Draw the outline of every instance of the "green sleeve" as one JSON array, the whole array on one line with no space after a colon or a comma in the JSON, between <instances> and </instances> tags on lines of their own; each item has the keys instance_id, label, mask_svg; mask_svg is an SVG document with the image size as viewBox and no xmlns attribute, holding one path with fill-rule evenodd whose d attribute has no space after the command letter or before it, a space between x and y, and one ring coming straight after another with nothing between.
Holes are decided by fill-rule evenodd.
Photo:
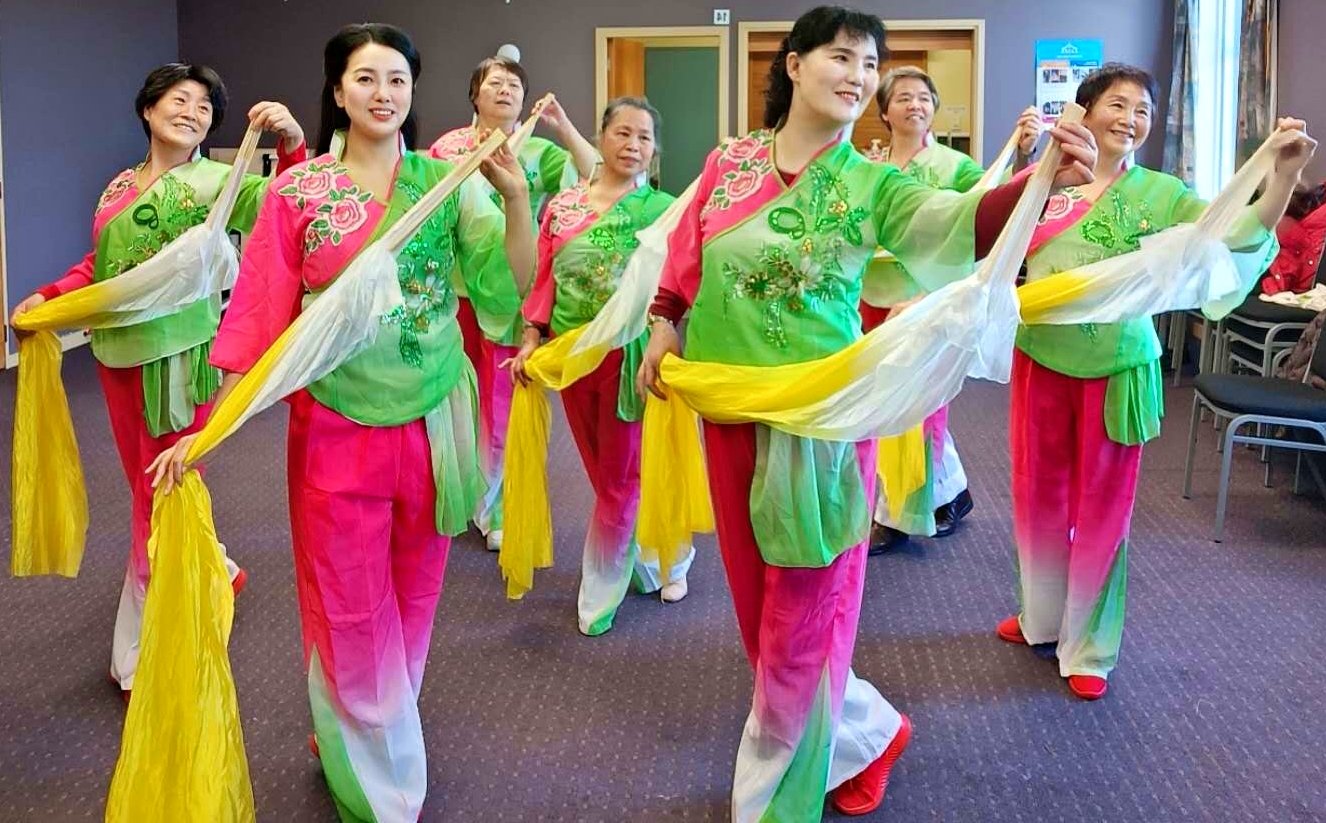
<instances>
[{"instance_id":1,"label":"green sleeve","mask_svg":"<svg viewBox=\"0 0 1326 823\"><path fill-rule=\"evenodd\" d=\"M236 203L228 222L228 228L247 234L252 230L260 208L274 177L265 177L258 175L246 174L241 184Z\"/></svg>"},{"instance_id":2,"label":"green sleeve","mask_svg":"<svg viewBox=\"0 0 1326 823\"><path fill-rule=\"evenodd\" d=\"M539 168L540 181L545 195L555 194L574 185L578 179L578 173L568 151L550 142L540 157Z\"/></svg>"},{"instance_id":3,"label":"green sleeve","mask_svg":"<svg viewBox=\"0 0 1326 823\"><path fill-rule=\"evenodd\" d=\"M454 196L457 200L457 220L455 226L455 244L460 272L483 332L491 338L499 339L512 328L520 305L520 297L507 258L505 248L505 215L478 187L476 179L472 178L465 181Z\"/></svg>"},{"instance_id":4,"label":"green sleeve","mask_svg":"<svg viewBox=\"0 0 1326 823\"><path fill-rule=\"evenodd\" d=\"M909 277L921 290L932 291L970 274L974 270L975 238L975 213L984 192L960 193L948 190L935 190L903 174L891 166L880 166L873 206L873 216L878 244L894 255L904 271L893 276Z\"/></svg>"},{"instance_id":5,"label":"green sleeve","mask_svg":"<svg viewBox=\"0 0 1326 823\"><path fill-rule=\"evenodd\" d=\"M1210 317L1219 318L1236 308L1254 288L1258 280L1278 254L1279 246L1277 236L1262 224L1254 205L1245 206L1224 238L1237 269L1242 290L1223 299L1201 306L1202 310ZM1201 216L1207 204L1185 185L1176 179L1178 189L1169 208L1169 225L1194 222Z\"/></svg>"},{"instance_id":6,"label":"green sleeve","mask_svg":"<svg viewBox=\"0 0 1326 823\"><path fill-rule=\"evenodd\" d=\"M952 188L959 192L969 192L980 180L984 174L982 167L969 157L963 156L956 171Z\"/></svg>"}]
</instances>

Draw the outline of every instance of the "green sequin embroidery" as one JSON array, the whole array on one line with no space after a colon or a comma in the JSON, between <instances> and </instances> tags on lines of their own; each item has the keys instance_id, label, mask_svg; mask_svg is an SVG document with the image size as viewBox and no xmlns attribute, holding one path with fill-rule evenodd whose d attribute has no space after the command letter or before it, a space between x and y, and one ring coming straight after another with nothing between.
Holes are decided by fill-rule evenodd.
<instances>
[{"instance_id":1,"label":"green sequin embroidery","mask_svg":"<svg viewBox=\"0 0 1326 823\"><path fill-rule=\"evenodd\" d=\"M784 312L797 314L816 309L825 301L845 298L846 290L841 260L842 252L850 246L860 246L865 242L860 226L869 214L864 207L849 207L850 194L844 180L817 163L808 168L809 183L797 192L793 206L781 206L769 211L768 222L769 228L793 242L763 244L754 269L745 270L726 262L722 269L726 283L725 300L751 299L763 303L764 337L773 346L785 349L788 343L784 321Z\"/></svg>"},{"instance_id":2,"label":"green sequin embroidery","mask_svg":"<svg viewBox=\"0 0 1326 823\"><path fill-rule=\"evenodd\" d=\"M428 333L433 322L444 316L454 301L454 292L449 274L456 263L452 227L457 219L455 198L450 196L397 255L399 280L404 298L404 303L379 319L383 325L398 325L400 329L399 353L403 361L412 367L423 369L424 363L420 335ZM396 184L412 204L419 201L425 192L411 182L400 181Z\"/></svg>"},{"instance_id":3,"label":"green sequin embroidery","mask_svg":"<svg viewBox=\"0 0 1326 823\"><path fill-rule=\"evenodd\" d=\"M125 255L112 261L107 267L108 276L116 276L138 265L155 255L166 245L188 229L205 221L209 209L208 205L198 203L196 190L172 175L166 174L160 180L161 191L157 196L157 203L144 203L133 208L129 215L134 224L145 230L127 244Z\"/></svg>"},{"instance_id":4,"label":"green sequin embroidery","mask_svg":"<svg viewBox=\"0 0 1326 823\"><path fill-rule=\"evenodd\" d=\"M1125 253L1139 249L1141 238L1160 230L1146 201L1140 201L1135 205L1117 191L1109 191L1107 207L1095 209L1095 214L1082 221L1080 228L1083 238L1091 243L1116 253ZM1080 331L1094 344L1099 339L1099 329L1096 323L1079 324ZM1083 264L1095 261L1085 260Z\"/></svg>"}]
</instances>

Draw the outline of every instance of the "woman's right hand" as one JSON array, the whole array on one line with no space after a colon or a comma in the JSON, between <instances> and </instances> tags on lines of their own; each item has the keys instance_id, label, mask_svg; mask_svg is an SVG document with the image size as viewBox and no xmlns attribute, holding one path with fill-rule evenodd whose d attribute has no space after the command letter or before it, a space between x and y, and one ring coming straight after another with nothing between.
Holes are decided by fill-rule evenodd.
<instances>
[{"instance_id":1,"label":"woman's right hand","mask_svg":"<svg viewBox=\"0 0 1326 823\"><path fill-rule=\"evenodd\" d=\"M16 319L21 315L37 307L46 302L46 298L42 295L38 293L34 293L19 303L15 308L10 318L10 327L14 329L15 334L20 337L27 336L30 332L20 329L16 324Z\"/></svg>"},{"instance_id":2,"label":"woman's right hand","mask_svg":"<svg viewBox=\"0 0 1326 823\"><path fill-rule=\"evenodd\" d=\"M525 342L514 356L499 364L499 368L508 370L513 381L523 386L529 386L531 381L525 369L526 364L529 358L538 347L538 343Z\"/></svg>"},{"instance_id":3,"label":"woman's right hand","mask_svg":"<svg viewBox=\"0 0 1326 823\"><path fill-rule=\"evenodd\" d=\"M192 444L198 437L197 433L183 436L173 445L160 453L144 472L153 475L151 485L155 490L164 479L164 493L169 494L176 486L181 484L186 469L185 459Z\"/></svg>"},{"instance_id":4,"label":"woman's right hand","mask_svg":"<svg viewBox=\"0 0 1326 823\"><path fill-rule=\"evenodd\" d=\"M645 398L647 391L660 399L666 399L660 377L660 366L665 356L669 354L680 356L681 350L679 335L674 325L664 320L657 320L651 326L651 336L636 377L636 390L639 397Z\"/></svg>"}]
</instances>

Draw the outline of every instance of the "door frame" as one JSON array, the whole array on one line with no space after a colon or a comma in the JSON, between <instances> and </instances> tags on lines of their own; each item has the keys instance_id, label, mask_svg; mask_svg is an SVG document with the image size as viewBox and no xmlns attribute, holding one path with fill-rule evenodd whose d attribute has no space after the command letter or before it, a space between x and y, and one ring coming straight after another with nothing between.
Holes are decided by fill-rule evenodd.
<instances>
[{"instance_id":1,"label":"door frame","mask_svg":"<svg viewBox=\"0 0 1326 823\"><path fill-rule=\"evenodd\" d=\"M982 163L985 111L985 19L959 19L882 20L887 31L966 31L972 34L972 105L975 110L972 114L970 139L973 158ZM749 74L750 40L752 34L790 31L795 21L755 21L737 23L737 71L737 134L746 134L750 129L747 113L749 106Z\"/></svg>"},{"instance_id":2,"label":"door frame","mask_svg":"<svg viewBox=\"0 0 1326 823\"><path fill-rule=\"evenodd\" d=\"M613 38L629 38L647 40L680 40L683 42L650 44L655 46L702 47L716 46L719 50L718 101L717 121L719 142L731 134L730 105L730 28L726 26L659 26L655 27L595 27L595 101L594 124L596 131L598 119L608 102L608 41Z\"/></svg>"}]
</instances>

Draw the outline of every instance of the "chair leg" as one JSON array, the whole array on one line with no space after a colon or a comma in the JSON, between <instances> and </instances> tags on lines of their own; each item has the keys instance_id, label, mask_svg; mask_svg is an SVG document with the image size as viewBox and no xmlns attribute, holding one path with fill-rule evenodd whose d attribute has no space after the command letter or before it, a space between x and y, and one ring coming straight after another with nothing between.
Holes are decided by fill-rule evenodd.
<instances>
[{"instance_id":1,"label":"chair leg","mask_svg":"<svg viewBox=\"0 0 1326 823\"><path fill-rule=\"evenodd\" d=\"M1224 445L1216 511L1216 521L1214 542L1222 542L1233 454L1233 439L1239 427L1236 422L1232 421L1227 428L1224 438Z\"/></svg>"},{"instance_id":2,"label":"chair leg","mask_svg":"<svg viewBox=\"0 0 1326 823\"><path fill-rule=\"evenodd\" d=\"M1270 452L1269 447L1266 447L1265 453L1267 457L1264 461L1264 478L1263 482L1264 488L1271 488L1271 478L1273 462L1269 457Z\"/></svg>"},{"instance_id":3,"label":"chair leg","mask_svg":"<svg viewBox=\"0 0 1326 823\"><path fill-rule=\"evenodd\" d=\"M1193 406L1191 417L1188 444L1186 454L1182 497L1186 499L1191 499L1192 478L1198 434L1198 428L1203 407L1200 394L1194 391Z\"/></svg>"},{"instance_id":4,"label":"chair leg","mask_svg":"<svg viewBox=\"0 0 1326 823\"><path fill-rule=\"evenodd\" d=\"M1206 373L1212 370L1212 365L1209 361L1211 354L1212 331L1208 320L1203 318L1200 331L1200 343L1198 361L1198 373Z\"/></svg>"},{"instance_id":5,"label":"chair leg","mask_svg":"<svg viewBox=\"0 0 1326 823\"><path fill-rule=\"evenodd\" d=\"M1304 453L1301 450L1296 453L1296 460L1293 487L1293 493L1297 495L1301 494L1301 476Z\"/></svg>"},{"instance_id":6,"label":"chair leg","mask_svg":"<svg viewBox=\"0 0 1326 823\"><path fill-rule=\"evenodd\" d=\"M1186 331L1184 327L1187 313L1179 312L1171 312L1168 317L1168 340L1172 350L1171 365L1174 371L1173 386L1179 386L1181 377L1184 347L1186 340Z\"/></svg>"}]
</instances>

